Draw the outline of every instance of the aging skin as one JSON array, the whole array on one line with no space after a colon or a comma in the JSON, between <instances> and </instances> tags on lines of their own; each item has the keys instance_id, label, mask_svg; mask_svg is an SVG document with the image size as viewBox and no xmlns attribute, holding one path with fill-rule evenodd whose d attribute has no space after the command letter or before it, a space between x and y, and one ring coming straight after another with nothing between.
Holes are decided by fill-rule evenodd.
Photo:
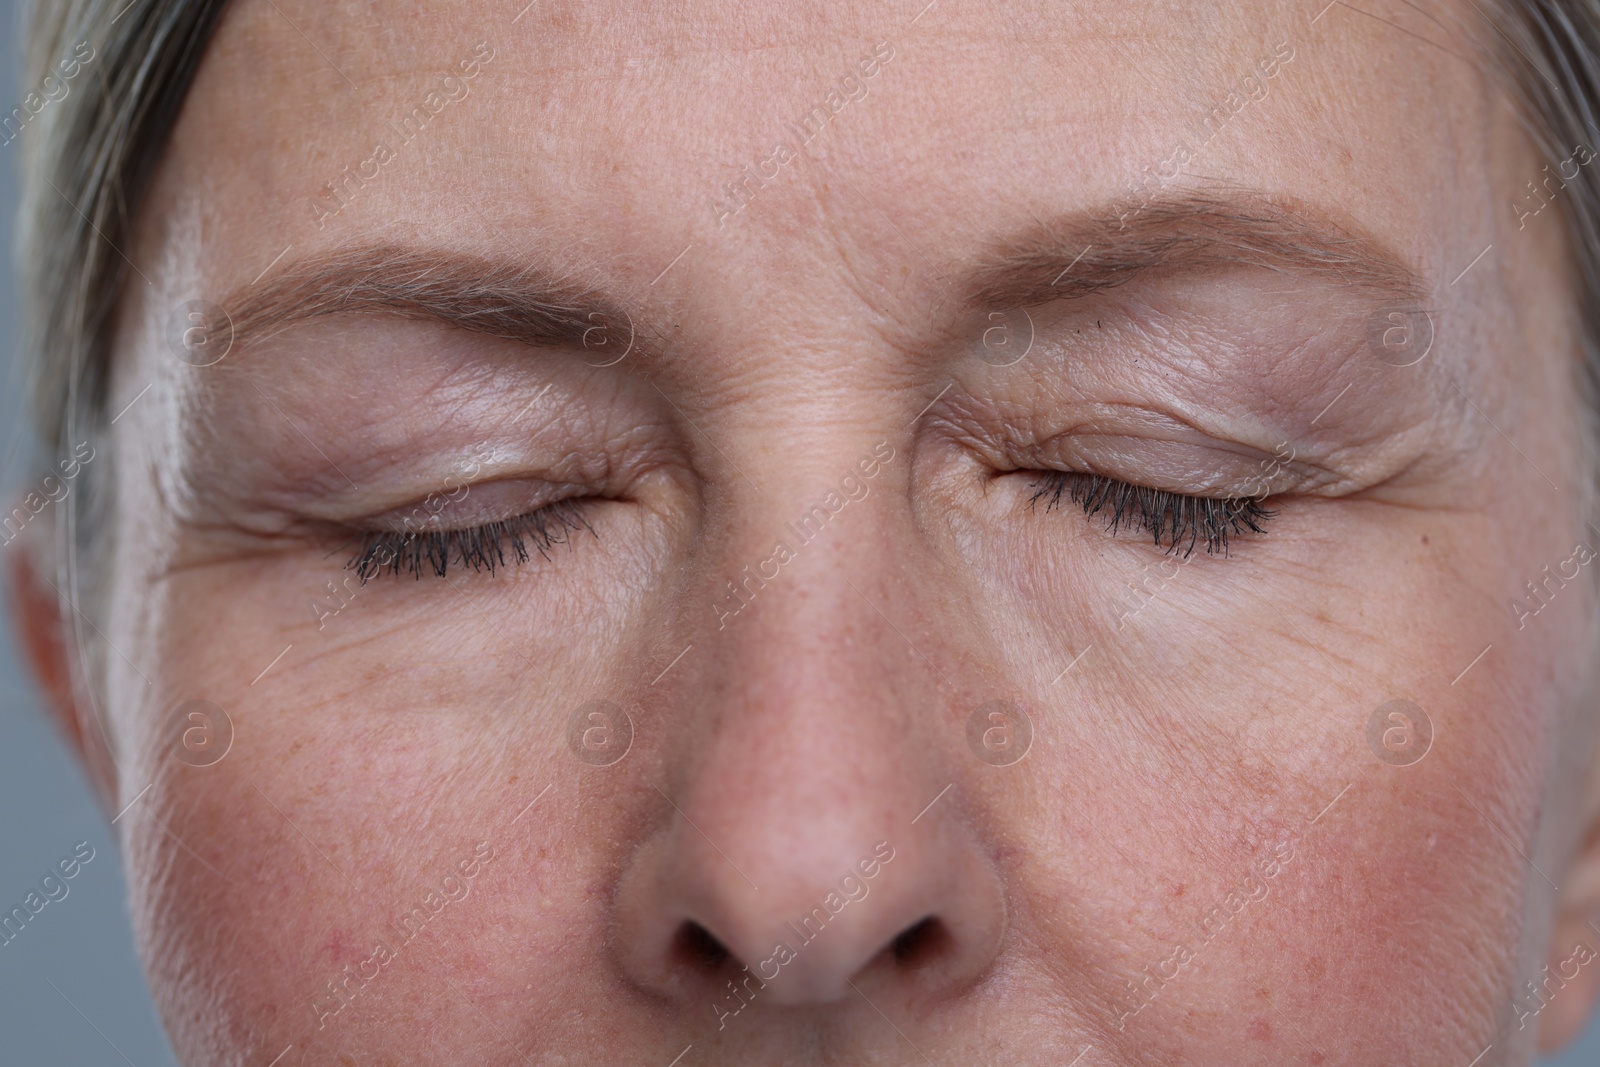
<instances>
[{"instance_id":1,"label":"aging skin","mask_svg":"<svg viewBox=\"0 0 1600 1067\"><path fill-rule=\"evenodd\" d=\"M1519 1064L1576 1033L1595 996L1600 967L1569 964L1600 904L1594 839L1595 603L1588 575L1546 587L1532 620L1507 605L1598 535L1581 517L1591 470L1581 435L1570 276L1558 213L1522 220L1508 204L1543 165L1469 37L1470 4L1408 6L1399 29L1342 6L1259 3L798 6L355 5L241 0L226 14L141 215L113 370L113 427L117 508L104 609L106 738L116 769L102 783L119 820L141 952L181 1057L192 1063L663 1063L850 1063ZM1077 471L1188 496L1264 497L1262 527L1189 552L1036 495L1051 471ZM501 523L565 499L552 544L494 568L408 569L379 548L355 579L367 532ZM237 335L220 363L192 367L168 343L175 308L194 299L228 308ZM174 708L193 699L225 710L232 747L211 767L175 759ZM1024 709L1033 741L1020 762L1005 753L1008 708ZM541 298L575 310L579 327L539 319ZM1578 972L1529 1000L1547 962ZM40 671L59 678L62 656L38 640Z\"/></svg>"}]
</instances>

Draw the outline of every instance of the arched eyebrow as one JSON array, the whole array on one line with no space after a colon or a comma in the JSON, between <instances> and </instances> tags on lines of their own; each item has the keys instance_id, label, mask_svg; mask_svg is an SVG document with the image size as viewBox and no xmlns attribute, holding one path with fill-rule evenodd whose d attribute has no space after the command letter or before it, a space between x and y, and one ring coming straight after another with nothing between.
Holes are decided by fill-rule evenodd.
<instances>
[{"instance_id":1,"label":"arched eyebrow","mask_svg":"<svg viewBox=\"0 0 1600 1067\"><path fill-rule=\"evenodd\" d=\"M1146 274L1246 267L1319 277L1332 284L1364 290L1383 304L1420 306L1430 289L1425 280L1382 242L1305 211L1297 211L1267 197L1250 194L1228 197L1183 194L1127 205L1127 210L1115 215L1072 214L1045 221L983 254L967 285L968 303L977 309L1028 306L1089 295L1127 283Z\"/></svg>"},{"instance_id":2,"label":"arched eyebrow","mask_svg":"<svg viewBox=\"0 0 1600 1067\"><path fill-rule=\"evenodd\" d=\"M240 348L257 343L297 323L328 315L378 312L409 319L440 322L474 332L536 346L581 348L598 328L632 335L632 320L624 309L600 290L527 265L455 251L421 249L388 245L370 245L342 249L301 260L259 282L238 289L222 303L233 324L233 344ZM640 337L639 347L646 347L648 338Z\"/></svg>"},{"instance_id":3,"label":"arched eyebrow","mask_svg":"<svg viewBox=\"0 0 1600 1067\"><path fill-rule=\"evenodd\" d=\"M1069 213L1004 239L964 263L948 264L971 310L1027 306L1091 295L1157 272L1193 272L1243 266L1312 276L1369 292L1377 303L1419 307L1429 289L1421 276L1376 239L1259 196L1214 197L1183 195L1156 199L1118 215ZM376 312L445 324L534 346L580 349L596 330L622 331L648 357L667 333L635 318L605 291L529 265L454 251L373 245L338 250L302 260L225 298L237 348L260 341L296 323L326 315Z\"/></svg>"}]
</instances>

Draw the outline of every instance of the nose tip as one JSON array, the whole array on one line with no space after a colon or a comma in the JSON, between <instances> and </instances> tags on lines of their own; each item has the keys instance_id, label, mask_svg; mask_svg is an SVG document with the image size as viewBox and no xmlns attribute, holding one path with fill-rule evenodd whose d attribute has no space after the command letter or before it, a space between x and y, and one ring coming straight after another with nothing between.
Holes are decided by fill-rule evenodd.
<instances>
[{"instance_id":1,"label":"nose tip","mask_svg":"<svg viewBox=\"0 0 1600 1067\"><path fill-rule=\"evenodd\" d=\"M770 1007L828 1003L883 987L952 992L977 977L994 958L1003 931L1005 910L998 880L971 839L957 828L909 828L897 844L884 837L852 848L811 846L770 849L744 871L696 829L681 820L639 855L620 885L619 931L627 969L640 984L673 998L709 997L720 1021L755 1004Z\"/></svg>"}]
</instances>

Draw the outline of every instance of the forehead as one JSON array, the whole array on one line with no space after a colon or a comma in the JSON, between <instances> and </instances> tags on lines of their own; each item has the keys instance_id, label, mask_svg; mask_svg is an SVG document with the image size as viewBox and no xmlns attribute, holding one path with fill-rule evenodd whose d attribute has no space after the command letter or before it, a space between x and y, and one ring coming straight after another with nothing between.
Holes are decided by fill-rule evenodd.
<instances>
[{"instance_id":1,"label":"forehead","mask_svg":"<svg viewBox=\"0 0 1600 1067\"><path fill-rule=\"evenodd\" d=\"M1065 211L1126 211L1183 168L1182 184L1209 190L1245 189L1313 209L1380 236L1412 263L1454 262L1470 241L1452 245L1462 212L1487 213L1494 92L1471 46L1467 19L1450 4L1417 4L1389 23L1336 4L1318 16L1268 3L1136 4L1097 0L1062 9L1035 3L869 6L703 3L634 9L602 4L333 5L245 0L231 8L185 107L154 198L167 220L206 237L171 255L175 290L247 284L282 252L293 259L373 239L505 249L656 296L680 286L709 286L732 314L768 280L816 303L937 300L943 269L1003 234Z\"/></svg>"}]
</instances>

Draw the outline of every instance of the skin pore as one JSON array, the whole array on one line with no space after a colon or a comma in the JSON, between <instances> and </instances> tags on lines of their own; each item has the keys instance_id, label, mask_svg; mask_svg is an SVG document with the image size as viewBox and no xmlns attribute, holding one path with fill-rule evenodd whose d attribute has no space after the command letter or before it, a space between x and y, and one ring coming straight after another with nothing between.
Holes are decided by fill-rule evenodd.
<instances>
[{"instance_id":1,"label":"skin pore","mask_svg":"<svg viewBox=\"0 0 1600 1067\"><path fill-rule=\"evenodd\" d=\"M1398 28L1345 7L1270 3L867 6L706 4L642 9L492 2L383 7L238 0L223 19L141 212L111 370L116 510L98 625L105 635L105 745L141 953L181 1058L207 1064L675 1062L1146 1064L1520 1064L1577 1032L1600 986L1600 961L1530 1001L1525 984L1600 936L1594 838L1595 604L1588 576L1527 590L1600 535L1588 526L1570 276L1556 212L1520 223L1506 203L1543 165L1468 38L1470 4L1408 6ZM1177 546L1036 493L1058 470L1196 497L1264 496L1263 532L1230 529L1226 552ZM170 341L174 310L197 299L228 310L233 346L211 367L179 360ZM225 711L232 747L209 767L174 759L173 709L195 699ZM353 578L349 563L410 529L448 561ZM981 741L991 701L1026 712L1032 748L1012 763ZM1415 763L1381 745L1396 699L1423 709L1432 739ZM456 533L505 523L476 556ZM1432 343L1393 356L1396 322ZM40 673L59 677L61 654L38 640Z\"/></svg>"}]
</instances>

